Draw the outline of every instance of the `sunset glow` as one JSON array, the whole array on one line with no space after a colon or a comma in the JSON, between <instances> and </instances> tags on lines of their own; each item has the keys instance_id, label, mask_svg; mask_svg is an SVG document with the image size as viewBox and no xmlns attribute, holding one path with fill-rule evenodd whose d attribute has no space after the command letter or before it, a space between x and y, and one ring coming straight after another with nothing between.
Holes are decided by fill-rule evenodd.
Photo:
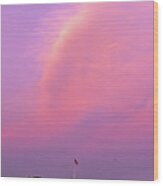
<instances>
[{"instance_id":1,"label":"sunset glow","mask_svg":"<svg viewBox=\"0 0 163 186\"><path fill-rule=\"evenodd\" d=\"M35 5L2 5L2 176L31 177L35 176L46 177L73 178L73 160L79 161L77 173L75 173L75 178L120 179L130 179L153 180L153 2L121 2L116 3L90 3Z\"/></svg>"}]
</instances>

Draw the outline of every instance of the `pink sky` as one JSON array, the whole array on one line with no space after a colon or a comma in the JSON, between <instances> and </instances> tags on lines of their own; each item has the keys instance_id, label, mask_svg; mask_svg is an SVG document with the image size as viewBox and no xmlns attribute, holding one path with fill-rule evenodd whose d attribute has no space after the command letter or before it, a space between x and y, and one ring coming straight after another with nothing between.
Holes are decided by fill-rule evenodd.
<instances>
[{"instance_id":1,"label":"pink sky","mask_svg":"<svg viewBox=\"0 0 163 186\"><path fill-rule=\"evenodd\" d=\"M24 177L38 175L44 177L59 177L72 178L73 157L77 157L81 163L78 172L78 178L121 179L130 179L153 180L153 174L153 2L119 3L95 3L40 5L24 5L2 6L2 13L2 137L2 176L20 176Z\"/></svg>"}]
</instances>

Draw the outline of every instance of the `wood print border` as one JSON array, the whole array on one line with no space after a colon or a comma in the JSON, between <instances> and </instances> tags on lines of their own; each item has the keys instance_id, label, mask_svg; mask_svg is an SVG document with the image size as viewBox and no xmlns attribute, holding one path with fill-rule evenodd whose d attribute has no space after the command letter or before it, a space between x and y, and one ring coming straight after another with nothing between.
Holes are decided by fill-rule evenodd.
<instances>
[{"instance_id":1,"label":"wood print border","mask_svg":"<svg viewBox=\"0 0 163 186\"><path fill-rule=\"evenodd\" d=\"M158 179L158 3L156 2L154 2L154 180Z\"/></svg>"}]
</instances>

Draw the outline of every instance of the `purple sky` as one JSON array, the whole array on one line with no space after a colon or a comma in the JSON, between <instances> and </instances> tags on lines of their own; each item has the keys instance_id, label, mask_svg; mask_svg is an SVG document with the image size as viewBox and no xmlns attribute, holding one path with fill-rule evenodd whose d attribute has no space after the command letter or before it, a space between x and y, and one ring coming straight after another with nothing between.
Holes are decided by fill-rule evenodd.
<instances>
[{"instance_id":1,"label":"purple sky","mask_svg":"<svg viewBox=\"0 0 163 186\"><path fill-rule=\"evenodd\" d=\"M49 5L2 5L2 176L32 177L33 176L67 178L82 178L109 179L120 179L153 180L153 51L153 2L132 2L114 3L53 4ZM73 159L78 158L79 165L75 167Z\"/></svg>"}]
</instances>

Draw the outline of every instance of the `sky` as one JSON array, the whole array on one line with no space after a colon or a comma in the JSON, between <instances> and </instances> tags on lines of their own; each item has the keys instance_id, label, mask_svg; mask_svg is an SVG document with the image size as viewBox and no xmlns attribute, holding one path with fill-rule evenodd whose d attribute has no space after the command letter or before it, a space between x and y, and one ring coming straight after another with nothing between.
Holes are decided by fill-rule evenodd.
<instances>
[{"instance_id":1,"label":"sky","mask_svg":"<svg viewBox=\"0 0 163 186\"><path fill-rule=\"evenodd\" d=\"M153 1L145 2L91 3L24 5L2 5L2 12L2 176L17 177L30 177L37 176L42 177L65 178L116 179L153 180L153 98ZM78 165L74 164L74 159L78 160Z\"/></svg>"}]
</instances>

